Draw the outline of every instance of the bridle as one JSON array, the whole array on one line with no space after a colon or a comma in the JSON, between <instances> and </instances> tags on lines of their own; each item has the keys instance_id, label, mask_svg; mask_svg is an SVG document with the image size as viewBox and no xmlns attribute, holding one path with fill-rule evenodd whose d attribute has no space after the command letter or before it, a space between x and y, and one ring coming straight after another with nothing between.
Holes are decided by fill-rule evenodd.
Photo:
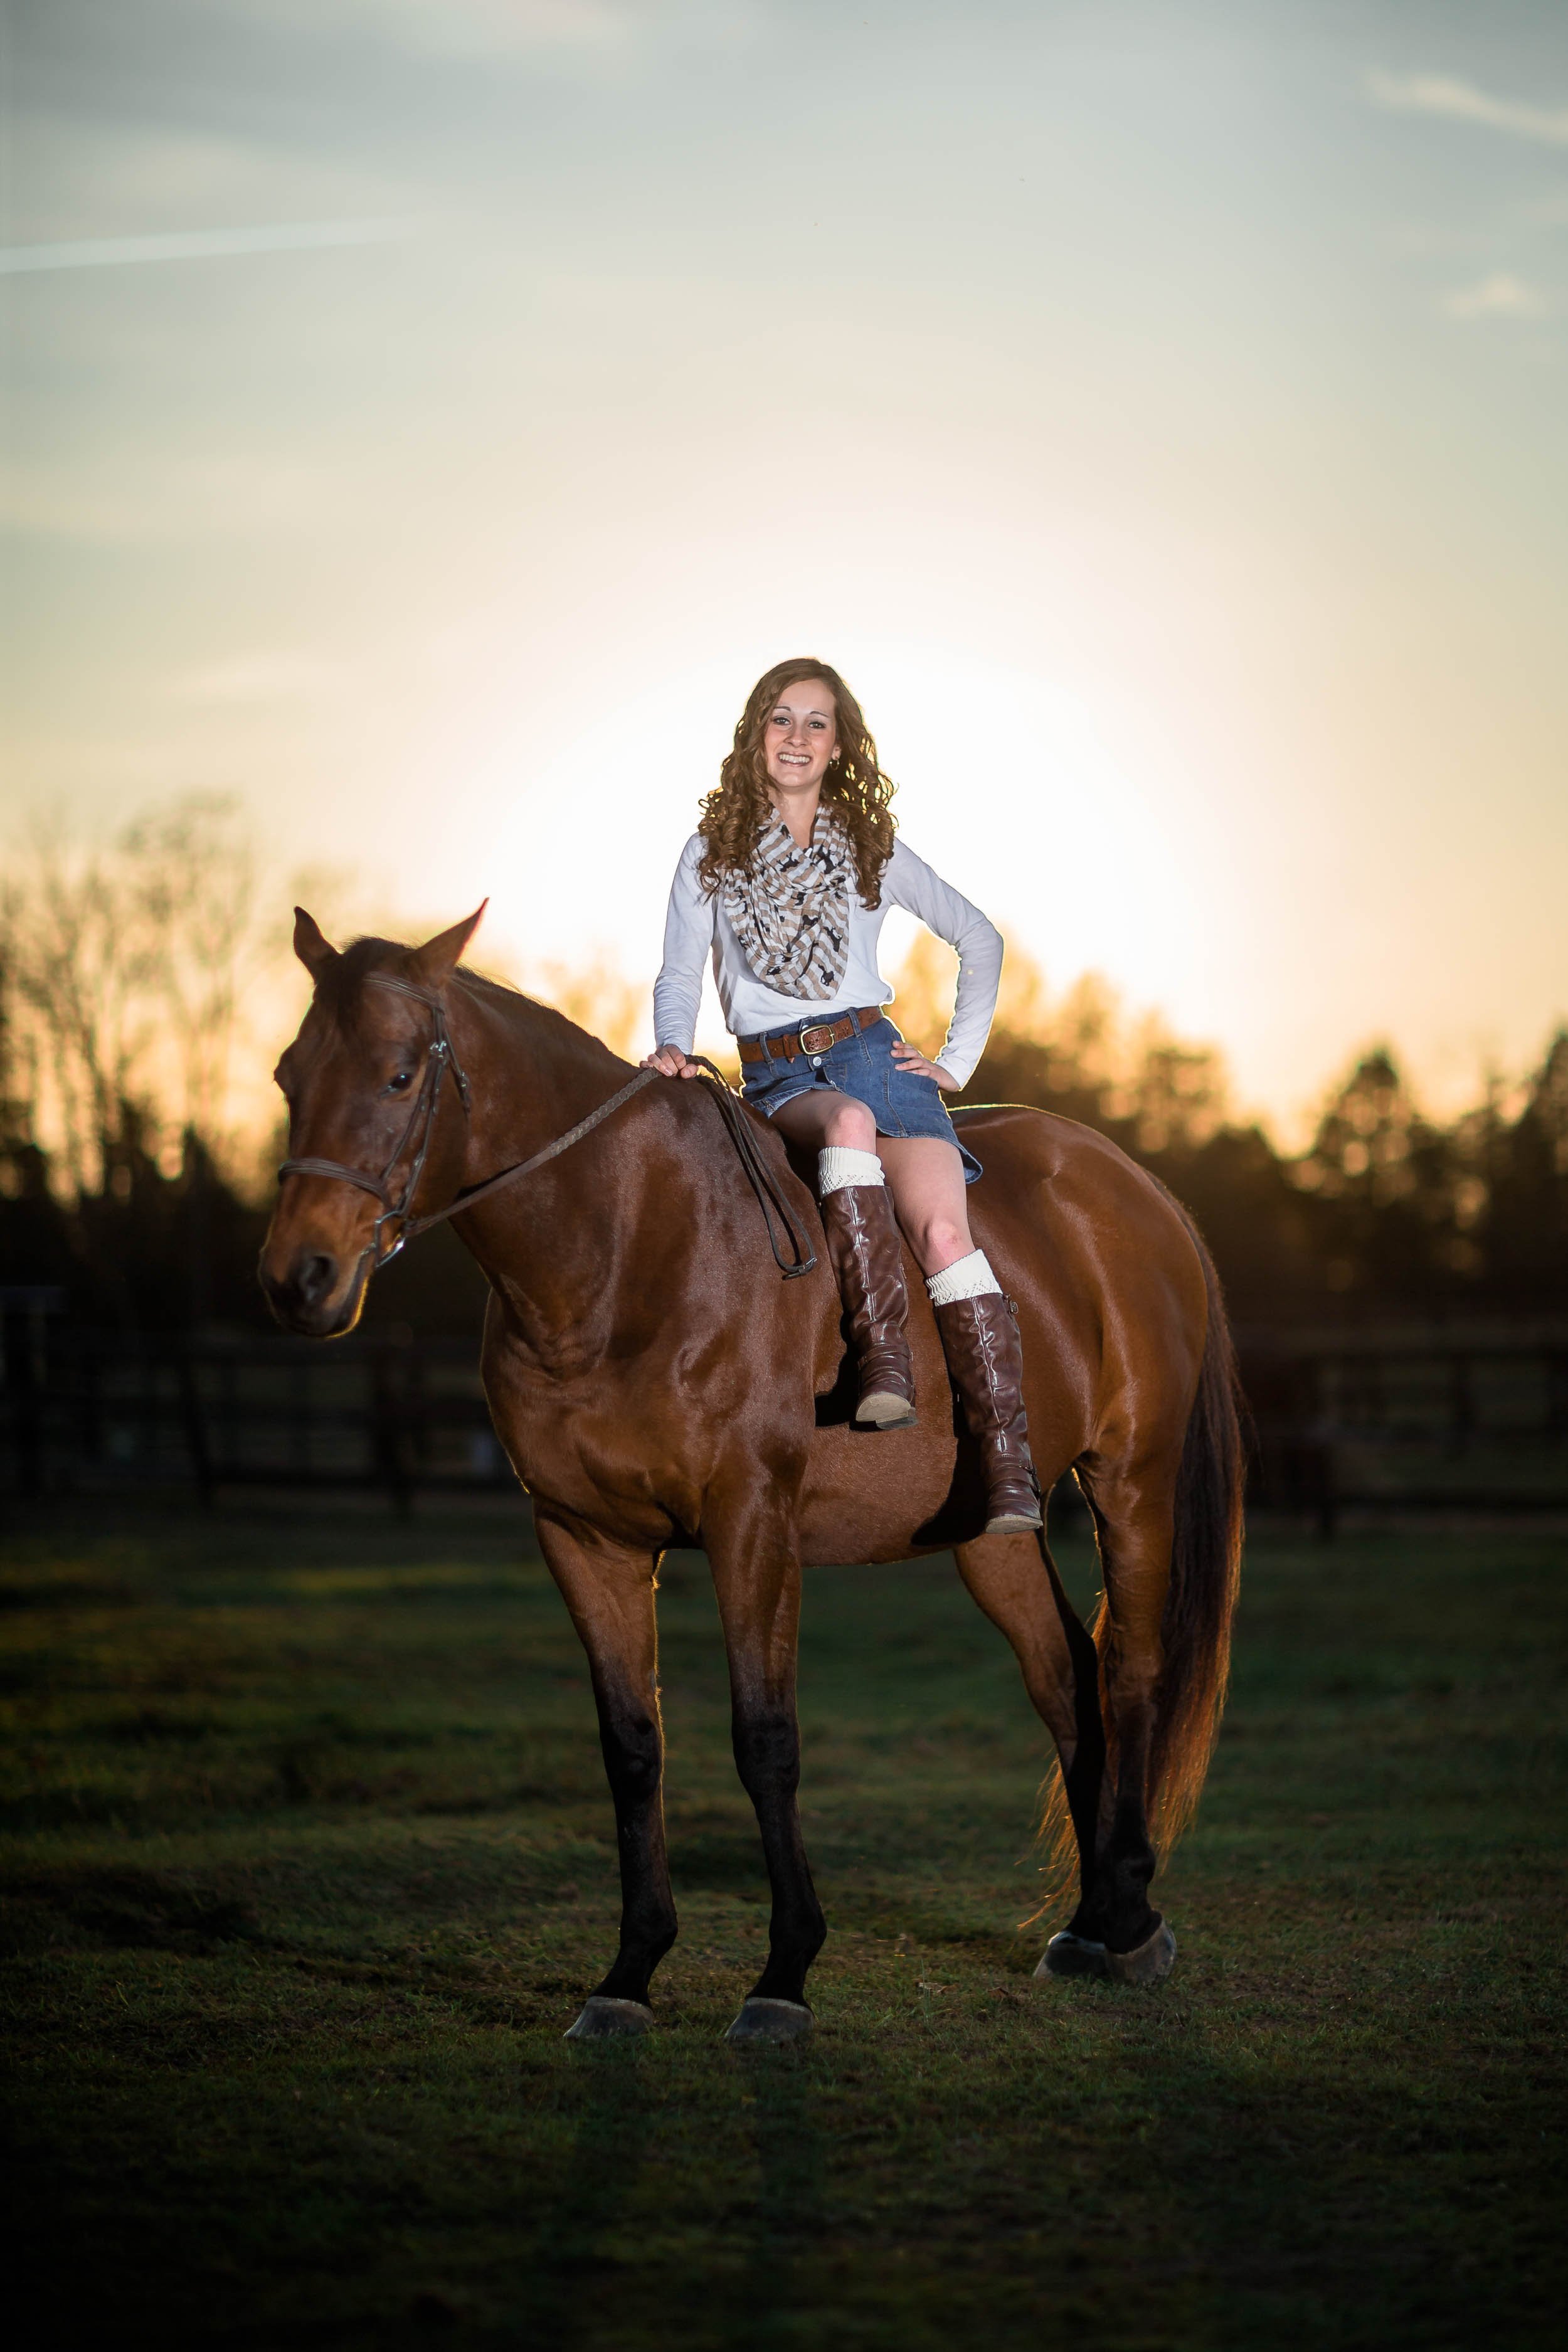
<instances>
[{"instance_id":1,"label":"bridle","mask_svg":"<svg viewBox=\"0 0 1568 2352\"><path fill-rule=\"evenodd\" d=\"M413 1223L409 1213L430 1148L443 1077L449 1070L467 1116L471 1107L471 1088L447 1033L444 1005L438 996L393 974L371 971L365 980L424 1004L432 1013L435 1033L427 1051L423 1076L402 1133L379 1177L321 1157L287 1159L279 1169L279 1181L289 1175L313 1175L345 1181L373 1195L382 1205L366 1248L374 1273L393 1260L411 1236ZM392 1181L401 1160L413 1146L413 1157L400 1197L393 1198ZM384 1246L383 1229L395 1220L403 1228L390 1246Z\"/></svg>"},{"instance_id":2,"label":"bridle","mask_svg":"<svg viewBox=\"0 0 1568 2352\"><path fill-rule=\"evenodd\" d=\"M471 1088L448 1034L443 1001L439 996L390 972L370 971L364 981L412 999L430 1011L435 1027L420 1084L402 1134L379 1176L321 1157L289 1158L279 1167L279 1181L294 1174L343 1181L373 1195L382 1205L360 1262L369 1257L372 1275L396 1258L408 1241L533 1171L572 1147L660 1074L645 1067L600 1107L541 1150L464 1192L444 1208L415 1218L411 1211L432 1141L443 1079L449 1071L467 1118L471 1109ZM700 1082L715 1098L751 1186L762 1206L775 1262L787 1280L812 1272L817 1261L811 1242L759 1150L739 1098L707 1057L694 1055L706 1075ZM408 1174L396 1199L392 1181L401 1160L411 1152ZM390 1223L401 1227L388 1246L383 1243L383 1229ZM781 1249L779 1227L792 1248L787 1259Z\"/></svg>"}]
</instances>

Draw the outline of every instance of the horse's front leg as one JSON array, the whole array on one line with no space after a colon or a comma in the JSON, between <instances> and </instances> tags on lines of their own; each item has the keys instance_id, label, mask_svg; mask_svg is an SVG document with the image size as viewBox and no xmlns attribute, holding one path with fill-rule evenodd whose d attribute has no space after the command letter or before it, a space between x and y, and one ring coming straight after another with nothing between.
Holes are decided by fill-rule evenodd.
<instances>
[{"instance_id":1,"label":"horse's front leg","mask_svg":"<svg viewBox=\"0 0 1568 2352\"><path fill-rule=\"evenodd\" d=\"M669 1885L662 1802L663 1738L658 1690L655 1586L657 1555L614 1543L580 1521L559 1521L541 1510L536 1522L542 1549L588 1655L604 1754L616 1814L623 1901L619 1948L614 1962L570 2031L570 2039L643 2032L651 2022L651 1974L675 1940L678 1924Z\"/></svg>"},{"instance_id":2,"label":"horse's front leg","mask_svg":"<svg viewBox=\"0 0 1568 2352\"><path fill-rule=\"evenodd\" d=\"M814 2021L805 1997L805 1974L826 1938L826 1924L805 1853L797 1808L801 1748L795 1700L801 1570L792 1505L779 1497L777 1477L757 1464L745 1496L726 1507L710 1500L701 1535L710 1559L726 1643L731 1690L732 1743L739 1775L755 1808L772 1892L769 1956L764 1969L728 2032L731 2041L792 2039L809 2031Z\"/></svg>"}]
</instances>

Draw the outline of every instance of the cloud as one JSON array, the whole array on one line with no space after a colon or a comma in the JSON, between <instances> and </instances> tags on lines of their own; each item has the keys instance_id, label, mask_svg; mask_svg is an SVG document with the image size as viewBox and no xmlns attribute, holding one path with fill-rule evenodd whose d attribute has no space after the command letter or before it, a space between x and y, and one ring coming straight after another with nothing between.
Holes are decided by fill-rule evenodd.
<instances>
[{"instance_id":1,"label":"cloud","mask_svg":"<svg viewBox=\"0 0 1568 2352\"><path fill-rule=\"evenodd\" d=\"M480 58L512 51L619 48L637 30L636 11L609 0L441 0L434 7L428 0L349 0L355 11L374 15L384 27L390 25L409 48L441 54Z\"/></svg>"},{"instance_id":2,"label":"cloud","mask_svg":"<svg viewBox=\"0 0 1568 2352\"><path fill-rule=\"evenodd\" d=\"M763 26L762 0L247 0L251 15L272 29L279 22L322 36L353 26L359 37L384 40L406 53L464 60L576 55L579 58L613 58L664 38L731 47L748 44Z\"/></svg>"},{"instance_id":3,"label":"cloud","mask_svg":"<svg viewBox=\"0 0 1568 2352\"><path fill-rule=\"evenodd\" d=\"M1495 272L1470 288L1455 289L1443 298L1443 308L1451 318L1468 320L1488 318L1534 319L1546 315L1551 306L1542 292L1509 273Z\"/></svg>"},{"instance_id":4,"label":"cloud","mask_svg":"<svg viewBox=\"0 0 1568 2352\"><path fill-rule=\"evenodd\" d=\"M1546 108L1499 98L1464 80L1438 75L1394 76L1375 71L1367 77L1368 90L1376 103L1392 110L1421 113L1475 123L1521 139L1568 146L1568 108Z\"/></svg>"},{"instance_id":5,"label":"cloud","mask_svg":"<svg viewBox=\"0 0 1568 2352\"><path fill-rule=\"evenodd\" d=\"M349 247L384 242L413 234L416 223L394 219L348 219L333 221L284 224L0 247L0 275Z\"/></svg>"}]
</instances>

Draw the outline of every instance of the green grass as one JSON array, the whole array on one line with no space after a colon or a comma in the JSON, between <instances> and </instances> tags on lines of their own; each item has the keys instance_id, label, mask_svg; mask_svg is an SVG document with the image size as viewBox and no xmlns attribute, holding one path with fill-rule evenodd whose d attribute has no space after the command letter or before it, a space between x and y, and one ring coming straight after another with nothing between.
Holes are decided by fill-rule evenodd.
<instances>
[{"instance_id":1,"label":"green grass","mask_svg":"<svg viewBox=\"0 0 1568 2352\"><path fill-rule=\"evenodd\" d=\"M232 1506L212 1521L148 1510L39 1517L6 1543L0 1686L13 1735L0 1801L15 2165L6 2299L26 2347L133 2333L218 2346L707 2347L1160 2347L1556 2345L1561 2339L1564 1547L1524 1531L1258 1540L1250 1557L1234 1698L1201 1821L1163 1882L1182 1948L1176 1976L1155 1994L1031 1979L1046 1927L1016 1932L1039 1898L1031 1812L1046 1751L1008 1654L942 1562L809 1578L803 1654L804 1816L832 1933L813 1980L820 2032L804 2049L731 2053L720 2038L762 1953L768 1915L757 1840L730 1762L722 1657L703 1562L673 1557L661 1600L671 1843L683 1937L659 1975L660 2031L642 2045L566 2046L560 2035L611 1952L617 1904L610 1821L582 1656L517 1512L386 1522ZM1093 1583L1088 1554L1067 1546L1079 1591Z\"/></svg>"}]
</instances>

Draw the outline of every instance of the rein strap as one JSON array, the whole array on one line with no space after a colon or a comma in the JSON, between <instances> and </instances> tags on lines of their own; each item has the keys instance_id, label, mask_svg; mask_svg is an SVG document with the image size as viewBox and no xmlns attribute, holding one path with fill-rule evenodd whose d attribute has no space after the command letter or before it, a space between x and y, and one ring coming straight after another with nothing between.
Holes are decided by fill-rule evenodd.
<instances>
[{"instance_id":1,"label":"rein strap","mask_svg":"<svg viewBox=\"0 0 1568 2352\"><path fill-rule=\"evenodd\" d=\"M573 1146L605 1119L658 1074L651 1070L639 1072L609 1099L556 1139L523 1161L516 1163L462 1193L446 1207L407 1222L403 1238L408 1241L432 1227L475 1206L485 1198L537 1170Z\"/></svg>"},{"instance_id":2,"label":"rein strap","mask_svg":"<svg viewBox=\"0 0 1568 2352\"><path fill-rule=\"evenodd\" d=\"M817 1262L809 1238L763 1160L739 1099L707 1056L693 1056L705 1073L702 1084L716 1102L744 1172L762 1208L773 1255L785 1280L813 1272ZM466 1212L491 1194L530 1174L574 1145L660 1074L644 1068L595 1111L541 1150L463 1193L445 1208L407 1222L398 1245L437 1224ZM791 1253L786 1257L781 1245L781 1231Z\"/></svg>"},{"instance_id":3,"label":"rein strap","mask_svg":"<svg viewBox=\"0 0 1568 2352\"><path fill-rule=\"evenodd\" d=\"M473 1207L567 1151L660 1074L643 1068L601 1106L542 1150L468 1190L442 1209L415 1218L409 1213L432 1139L442 1077L449 1070L467 1115L472 1091L448 1036L441 998L392 973L372 972L365 979L416 1000L432 1012L436 1034L428 1049L425 1076L401 1137L379 1179L343 1163L315 1157L289 1158L279 1167L279 1181L293 1174L344 1181L371 1194L383 1204L365 1253L376 1271L397 1255L408 1241ZM817 1263L809 1237L760 1151L742 1104L710 1059L693 1055L705 1075L701 1083L715 1101L747 1179L762 1208L773 1255L785 1280L809 1274ZM415 1144L413 1162L399 1200L393 1202L392 1175L410 1146ZM390 1246L383 1247L382 1227L394 1221L402 1228Z\"/></svg>"}]
</instances>

